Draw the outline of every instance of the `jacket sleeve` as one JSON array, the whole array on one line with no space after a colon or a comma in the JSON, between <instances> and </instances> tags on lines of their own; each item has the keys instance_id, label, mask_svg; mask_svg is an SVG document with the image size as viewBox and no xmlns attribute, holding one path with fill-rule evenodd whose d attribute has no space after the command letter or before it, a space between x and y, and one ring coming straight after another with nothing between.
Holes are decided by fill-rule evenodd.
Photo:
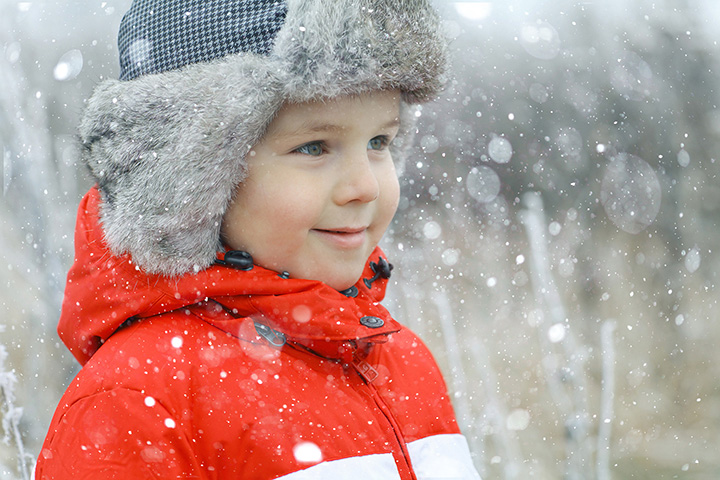
<instances>
[{"instance_id":1,"label":"jacket sleeve","mask_svg":"<svg viewBox=\"0 0 720 480\"><path fill-rule=\"evenodd\" d=\"M36 471L36 479L74 480L123 479L160 479L173 478L196 479L204 478L191 447L191 441L178 421L155 399L135 390L118 388L82 398L66 408L59 418L53 421L54 428L47 437L39 456Z\"/></svg>"}]
</instances>

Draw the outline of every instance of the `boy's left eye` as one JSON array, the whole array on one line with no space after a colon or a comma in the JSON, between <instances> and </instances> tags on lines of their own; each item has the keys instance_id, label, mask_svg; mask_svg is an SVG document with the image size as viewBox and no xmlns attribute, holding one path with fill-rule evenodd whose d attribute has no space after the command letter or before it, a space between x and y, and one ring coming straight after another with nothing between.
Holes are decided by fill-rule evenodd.
<instances>
[{"instance_id":1,"label":"boy's left eye","mask_svg":"<svg viewBox=\"0 0 720 480\"><path fill-rule=\"evenodd\" d=\"M378 136L371 139L368 143L368 150L381 150L388 146L389 142L388 137L384 136Z\"/></svg>"},{"instance_id":2,"label":"boy's left eye","mask_svg":"<svg viewBox=\"0 0 720 480\"><path fill-rule=\"evenodd\" d=\"M312 142L307 144L306 144L299 147L295 150L296 152L311 156L318 156L322 155L324 151L324 145L320 142Z\"/></svg>"}]
</instances>

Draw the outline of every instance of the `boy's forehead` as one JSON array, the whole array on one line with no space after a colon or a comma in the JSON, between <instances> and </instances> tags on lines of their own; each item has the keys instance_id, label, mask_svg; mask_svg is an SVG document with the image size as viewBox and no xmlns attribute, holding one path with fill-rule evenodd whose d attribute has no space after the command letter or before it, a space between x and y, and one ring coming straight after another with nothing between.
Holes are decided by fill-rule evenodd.
<instances>
[{"instance_id":1,"label":"boy's forehead","mask_svg":"<svg viewBox=\"0 0 720 480\"><path fill-rule=\"evenodd\" d=\"M341 131L354 126L361 122L364 124L368 122L367 118L358 118L347 113L352 112L364 112L372 115L370 121L374 127L390 128L399 125L400 93L396 91L381 91L358 95L296 103L286 103L279 111L269 129L284 134L326 132Z\"/></svg>"}]
</instances>

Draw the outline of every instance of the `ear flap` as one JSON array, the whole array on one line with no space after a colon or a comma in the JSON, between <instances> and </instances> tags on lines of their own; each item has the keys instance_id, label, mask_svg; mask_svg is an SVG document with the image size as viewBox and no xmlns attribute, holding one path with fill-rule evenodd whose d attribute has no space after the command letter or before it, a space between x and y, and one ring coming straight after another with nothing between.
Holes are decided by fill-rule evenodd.
<instances>
[{"instance_id":1,"label":"ear flap","mask_svg":"<svg viewBox=\"0 0 720 480\"><path fill-rule=\"evenodd\" d=\"M220 248L220 229L223 216L236 187L244 178L246 169L245 154L259 138L277 109L277 95L268 93L268 88L272 90L272 79L256 71L249 73L254 63L246 58L243 63L223 61L212 64L196 64L181 73L176 71L144 76L130 82L106 81L93 94L80 127L83 157L102 193L101 218L107 242L115 255L130 253L134 261L149 273L176 275L210 266ZM252 108L262 104L264 109Z\"/></svg>"}]
</instances>

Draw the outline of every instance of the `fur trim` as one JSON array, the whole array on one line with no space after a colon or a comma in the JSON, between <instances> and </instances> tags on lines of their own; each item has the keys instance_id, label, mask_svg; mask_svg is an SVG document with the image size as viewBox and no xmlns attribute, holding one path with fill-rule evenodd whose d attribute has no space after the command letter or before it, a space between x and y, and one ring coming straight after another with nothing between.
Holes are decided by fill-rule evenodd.
<instances>
[{"instance_id":1,"label":"fur trim","mask_svg":"<svg viewBox=\"0 0 720 480\"><path fill-rule=\"evenodd\" d=\"M284 102L299 102L386 89L400 89L406 104L428 101L442 86L445 61L445 42L440 33L438 18L426 0L288 0L288 14L269 56L244 53L128 81L108 80L99 85L89 101L80 129L83 156L102 193L101 219L108 246L115 255L130 254L135 264L149 273L175 276L211 266L220 247L221 221L234 192L246 175L246 153L262 136L268 124ZM392 148L398 161L408 144L409 123ZM406 120L409 108L403 105L403 116Z\"/></svg>"}]
</instances>

